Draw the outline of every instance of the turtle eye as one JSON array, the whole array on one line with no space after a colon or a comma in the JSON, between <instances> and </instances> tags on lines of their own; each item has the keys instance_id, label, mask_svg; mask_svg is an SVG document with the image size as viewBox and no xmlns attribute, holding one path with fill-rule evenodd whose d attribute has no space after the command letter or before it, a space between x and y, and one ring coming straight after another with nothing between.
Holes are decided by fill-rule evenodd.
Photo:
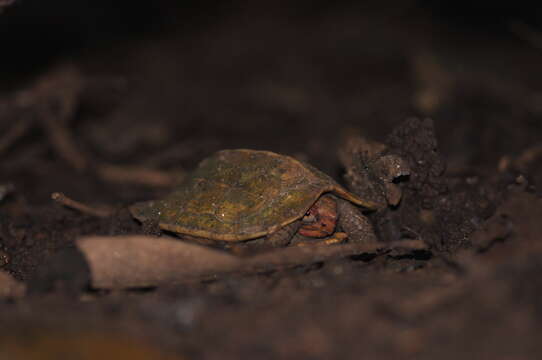
<instances>
[{"instance_id":1,"label":"turtle eye","mask_svg":"<svg viewBox=\"0 0 542 360\"><path fill-rule=\"evenodd\" d=\"M316 220L315 216L309 213L307 213L302 219L303 222L307 223L311 223L315 221Z\"/></svg>"}]
</instances>

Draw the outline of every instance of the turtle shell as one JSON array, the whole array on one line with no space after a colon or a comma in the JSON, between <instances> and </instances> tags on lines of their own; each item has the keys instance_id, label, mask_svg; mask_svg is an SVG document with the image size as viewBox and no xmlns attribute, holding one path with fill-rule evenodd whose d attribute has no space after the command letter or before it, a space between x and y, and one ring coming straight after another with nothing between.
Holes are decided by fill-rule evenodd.
<instances>
[{"instance_id":1,"label":"turtle shell","mask_svg":"<svg viewBox=\"0 0 542 360\"><path fill-rule=\"evenodd\" d=\"M220 151L202 161L198 166L185 180L178 189L162 200L137 203L130 208L132 215L140 221L157 221L162 229L177 233L225 241L241 241L264 236L302 217L323 193L330 192L355 204L371 209L376 208L376 204L361 199L340 186L331 178L310 165L290 157L267 151L239 149Z\"/></svg>"}]
</instances>

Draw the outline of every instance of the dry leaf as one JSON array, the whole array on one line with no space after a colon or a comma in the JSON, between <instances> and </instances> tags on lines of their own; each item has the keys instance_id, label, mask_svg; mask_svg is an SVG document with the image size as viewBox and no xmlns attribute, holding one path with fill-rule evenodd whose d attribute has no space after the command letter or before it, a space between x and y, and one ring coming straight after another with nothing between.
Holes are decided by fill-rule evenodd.
<instances>
[{"instance_id":1,"label":"dry leaf","mask_svg":"<svg viewBox=\"0 0 542 360\"><path fill-rule=\"evenodd\" d=\"M77 245L87 259L91 270L92 286L98 288L114 288L145 287L168 283L173 283L197 277L209 277L218 272L227 272L238 268L241 260L230 254L210 248L180 241L176 239L164 237L134 236L103 237L94 236L78 239Z\"/></svg>"}]
</instances>

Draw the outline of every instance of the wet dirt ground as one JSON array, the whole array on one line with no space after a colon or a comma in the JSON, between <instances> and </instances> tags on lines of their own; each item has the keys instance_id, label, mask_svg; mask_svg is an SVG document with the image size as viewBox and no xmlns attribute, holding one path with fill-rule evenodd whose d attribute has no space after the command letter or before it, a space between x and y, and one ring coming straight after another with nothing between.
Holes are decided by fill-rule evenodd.
<instances>
[{"instance_id":1,"label":"wet dirt ground","mask_svg":"<svg viewBox=\"0 0 542 360\"><path fill-rule=\"evenodd\" d=\"M362 359L539 359L542 355L542 270L540 230L542 183L542 29L536 8L502 8L490 2L435 6L426 1L346 3L248 4L236 1L234 6L169 1L126 8L104 2L0 3L0 55L0 359L86 359L99 357L121 359ZM411 239L425 243L424 250L392 250L377 254L365 253L263 272L234 274L141 288L101 289L91 287L89 271L74 242L87 235L110 236L144 234L147 230L130 216L127 207L136 202L165 196L200 160L222 148L247 148L271 150L304 159L346 185L340 151L349 136L358 135L381 142L410 165L411 175L399 182L402 192L401 204L368 215L382 244ZM96 213L62 206L50 198L57 191L94 209L109 209Z\"/></svg>"}]
</instances>

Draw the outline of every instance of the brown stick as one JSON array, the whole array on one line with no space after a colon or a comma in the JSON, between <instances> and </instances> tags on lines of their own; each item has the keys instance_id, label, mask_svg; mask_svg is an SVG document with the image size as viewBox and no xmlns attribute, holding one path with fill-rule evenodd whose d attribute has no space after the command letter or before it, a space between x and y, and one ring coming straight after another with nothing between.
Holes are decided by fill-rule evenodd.
<instances>
[{"instance_id":1,"label":"brown stick","mask_svg":"<svg viewBox=\"0 0 542 360\"><path fill-rule=\"evenodd\" d=\"M29 109L35 114L48 138L50 143L57 155L78 171L91 170L104 181L116 183L130 183L154 186L172 186L183 174L179 172L167 172L144 167L117 165L106 163L98 163L86 155L78 145L68 126L75 115L86 80L74 66L64 65L46 73L36 81L35 85L17 95L12 101L20 108ZM17 122L0 140L0 154L5 151L24 135L33 124L30 120Z\"/></svg>"},{"instance_id":2,"label":"brown stick","mask_svg":"<svg viewBox=\"0 0 542 360\"><path fill-rule=\"evenodd\" d=\"M155 186L171 186L182 177L182 173L167 172L143 167L131 166L123 166L103 163L98 166L96 170L99 176L105 181L117 183L130 183Z\"/></svg>"},{"instance_id":3,"label":"brown stick","mask_svg":"<svg viewBox=\"0 0 542 360\"><path fill-rule=\"evenodd\" d=\"M78 148L73 138L67 128L61 125L59 121L49 114L42 114L44 127L49 137L50 142L57 154L77 170L81 171L86 169L88 166L88 162L86 157Z\"/></svg>"},{"instance_id":4,"label":"brown stick","mask_svg":"<svg viewBox=\"0 0 542 360\"><path fill-rule=\"evenodd\" d=\"M79 149L72 134L66 127L62 125L66 121L61 122L51 116L44 115L43 122L51 143L55 149L58 155L74 168L80 171L93 167L97 175L104 181L116 183L130 183L154 186L170 186L174 184L181 175L142 167L117 165L106 163L93 164Z\"/></svg>"},{"instance_id":5,"label":"brown stick","mask_svg":"<svg viewBox=\"0 0 542 360\"><path fill-rule=\"evenodd\" d=\"M92 276L92 286L96 288L120 288L153 286L194 281L225 276L234 273L251 273L288 268L295 266L365 253L384 254L396 247L407 248L415 250L426 249L426 245L420 240L401 241L388 244L384 243L333 245L318 245L302 247L291 247L281 248L251 257L241 258L231 254L204 246L180 241L176 238L140 236L121 236L111 237L95 236L77 239L77 245L89 263Z\"/></svg>"},{"instance_id":6,"label":"brown stick","mask_svg":"<svg viewBox=\"0 0 542 360\"><path fill-rule=\"evenodd\" d=\"M353 243L342 245L316 245L309 247L290 247L258 255L248 259L239 269L240 272L252 272L267 271L271 269L281 269L308 263L312 263L330 259L369 253L380 254L385 253L395 248L418 250L427 249L427 245L422 241L418 240L406 240L387 243L382 243L378 242L370 243Z\"/></svg>"},{"instance_id":7,"label":"brown stick","mask_svg":"<svg viewBox=\"0 0 542 360\"><path fill-rule=\"evenodd\" d=\"M66 127L62 125L65 121L60 121L56 119L50 114L43 114L43 123L50 140L58 155L74 168L80 171L93 167L97 175L104 181L116 183L130 183L154 186L171 186L181 177L181 173L173 173L141 167L117 165L106 163L101 163L94 165L79 149L72 134Z\"/></svg>"},{"instance_id":8,"label":"brown stick","mask_svg":"<svg viewBox=\"0 0 542 360\"><path fill-rule=\"evenodd\" d=\"M110 217L113 213L113 211L109 209L103 208L92 207L72 199L64 195L63 193L56 192L51 194L51 198L55 201L62 205L89 215L103 218Z\"/></svg>"}]
</instances>

